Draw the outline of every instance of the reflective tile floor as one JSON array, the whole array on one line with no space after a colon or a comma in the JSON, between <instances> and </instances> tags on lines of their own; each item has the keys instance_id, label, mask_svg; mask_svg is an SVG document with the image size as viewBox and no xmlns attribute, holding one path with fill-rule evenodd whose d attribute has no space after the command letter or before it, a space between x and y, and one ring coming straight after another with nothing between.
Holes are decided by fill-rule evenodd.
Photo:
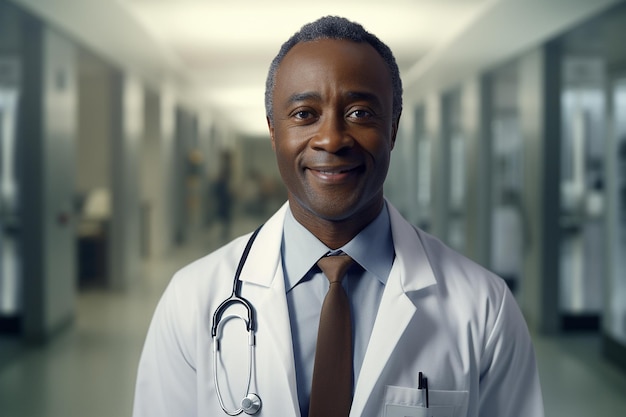
<instances>
[{"instance_id":1,"label":"reflective tile floor","mask_svg":"<svg viewBox=\"0 0 626 417\"><path fill-rule=\"evenodd\" d=\"M116 293L99 290L82 291L78 297L76 322L44 348L32 348L25 351L12 350L11 341L0 340L0 355L4 355L4 365L0 360L0 417L130 417L136 367L146 330L154 307L164 287L175 270L217 246L217 232L194 238L192 243L176 250L171 256L146 263L140 276L128 291ZM545 399L546 417L602 417L626 416L626 371L616 369L601 358L598 338L592 335L570 335L557 337L534 337ZM252 230L253 226L241 225L235 232ZM486 417L515 417L511 416L481 416Z\"/></svg>"}]
</instances>

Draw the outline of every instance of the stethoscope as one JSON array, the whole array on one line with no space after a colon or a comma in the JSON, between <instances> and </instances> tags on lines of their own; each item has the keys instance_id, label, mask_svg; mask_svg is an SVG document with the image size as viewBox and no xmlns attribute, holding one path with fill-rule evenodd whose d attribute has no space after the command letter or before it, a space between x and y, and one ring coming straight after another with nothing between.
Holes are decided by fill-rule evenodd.
<instances>
[{"instance_id":1,"label":"stethoscope","mask_svg":"<svg viewBox=\"0 0 626 417\"><path fill-rule=\"evenodd\" d=\"M247 258L253 242L261 228L260 226L254 232L249 239L240 260L234 276L233 287L231 295L218 306L213 315L212 328L211 332L213 341L213 364L214 382L218 399L221 407L226 414L233 416L243 413L253 415L258 413L261 407L261 398L255 393L250 392L250 388L252 379L255 341L255 332L256 322L253 308L250 302L239 295L241 291L241 282L239 278L242 270ZM241 400L240 407L234 410L228 410L223 401L218 382L217 372L218 356L220 350L219 345L219 341L222 331L223 325L231 319L239 319L244 322L248 333L249 356L248 365L248 379L245 393L245 397ZM236 304L242 305L247 311L247 318L234 314L221 318L226 310L231 306Z\"/></svg>"}]
</instances>

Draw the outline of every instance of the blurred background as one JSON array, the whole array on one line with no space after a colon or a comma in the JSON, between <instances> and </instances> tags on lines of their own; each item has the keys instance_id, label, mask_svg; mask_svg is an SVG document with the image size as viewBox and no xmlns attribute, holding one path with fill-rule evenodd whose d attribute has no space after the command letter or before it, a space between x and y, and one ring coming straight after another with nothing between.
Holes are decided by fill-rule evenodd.
<instances>
[{"instance_id":1,"label":"blurred background","mask_svg":"<svg viewBox=\"0 0 626 417\"><path fill-rule=\"evenodd\" d=\"M264 82L269 64L283 42L303 24L332 13L358 21L388 44L396 54L404 84L404 111L385 194L409 220L503 277L513 291L532 330L548 416L626 416L626 46L626 2L611 0L456 0L320 1L310 4L283 1L139 0L0 0L0 417L130 416L136 368L148 324L159 297L175 270L263 222L286 198L270 145L263 105Z\"/></svg>"}]
</instances>

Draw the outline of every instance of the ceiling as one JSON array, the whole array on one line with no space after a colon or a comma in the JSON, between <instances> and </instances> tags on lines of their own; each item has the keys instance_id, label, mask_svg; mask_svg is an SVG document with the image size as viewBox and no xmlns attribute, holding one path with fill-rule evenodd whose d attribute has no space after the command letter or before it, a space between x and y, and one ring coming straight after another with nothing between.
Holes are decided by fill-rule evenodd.
<instances>
[{"instance_id":1,"label":"ceiling","mask_svg":"<svg viewBox=\"0 0 626 417\"><path fill-rule=\"evenodd\" d=\"M589 14L616 2L611 0L322 0L306 3L281 0L231 0L227 2L208 0L13 0L46 19L102 56L159 88L168 88L187 104L203 110L246 135L266 135L263 101L264 82L269 64L283 42L304 24L324 15L341 15L362 24L391 47L399 64L406 89L417 94L440 85L453 82L459 76L503 59L560 31Z\"/></svg>"}]
</instances>

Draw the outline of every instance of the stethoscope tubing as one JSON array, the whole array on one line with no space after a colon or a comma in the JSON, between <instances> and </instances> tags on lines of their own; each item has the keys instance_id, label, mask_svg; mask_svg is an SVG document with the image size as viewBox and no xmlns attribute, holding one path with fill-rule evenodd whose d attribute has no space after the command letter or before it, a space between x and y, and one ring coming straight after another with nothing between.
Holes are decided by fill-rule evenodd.
<instances>
[{"instance_id":1,"label":"stethoscope tubing","mask_svg":"<svg viewBox=\"0 0 626 417\"><path fill-rule=\"evenodd\" d=\"M231 295L218 306L213 315L211 335L214 339L217 333L217 328L223 314L230 305L235 304L241 304L246 308L248 317L246 327L248 331L255 331L256 319L255 321L254 310L250 302L239 295L241 290L241 285L240 276L250 251L253 243L257 236L262 226L259 226L253 233L249 239L243 252L241 257L234 277Z\"/></svg>"},{"instance_id":2,"label":"stethoscope tubing","mask_svg":"<svg viewBox=\"0 0 626 417\"><path fill-rule=\"evenodd\" d=\"M243 317L239 315L231 315L221 318L218 328L217 336L214 338L213 349L213 356L214 382L219 403L224 412L231 416L239 415L244 409L243 402L241 407L232 411L227 409L223 401L219 385L217 373L218 357L218 351L220 350L219 341L219 337L221 334L221 330L224 323L231 319L240 319L248 326L247 320ZM245 392L246 398L250 393L250 387L252 379L252 364L254 357L254 347L255 343L253 331L248 331L249 336L248 343L249 347L248 374L247 384Z\"/></svg>"},{"instance_id":3,"label":"stethoscope tubing","mask_svg":"<svg viewBox=\"0 0 626 417\"><path fill-rule=\"evenodd\" d=\"M233 282L233 287L230 296L221 303L214 312L212 320L211 334L213 341L213 365L214 381L216 392L220 406L227 415L234 416L244 412L247 414L256 414L260 410L261 404L260 397L254 393L250 393L250 388L252 379L254 355L255 341L256 319L254 310L250 302L246 299L240 296L241 290L240 274L247 259L253 243L257 236L262 226L261 224L253 233L249 239L245 247L236 270ZM219 385L217 373L218 357L220 349L220 339L222 327L227 321L234 318L242 320L248 333L249 356L248 365L248 379L244 398L241 403L241 407L235 410L228 410L224 404ZM245 307L247 314L247 318L240 315L231 315L223 317L226 310L234 304L239 304Z\"/></svg>"}]
</instances>

